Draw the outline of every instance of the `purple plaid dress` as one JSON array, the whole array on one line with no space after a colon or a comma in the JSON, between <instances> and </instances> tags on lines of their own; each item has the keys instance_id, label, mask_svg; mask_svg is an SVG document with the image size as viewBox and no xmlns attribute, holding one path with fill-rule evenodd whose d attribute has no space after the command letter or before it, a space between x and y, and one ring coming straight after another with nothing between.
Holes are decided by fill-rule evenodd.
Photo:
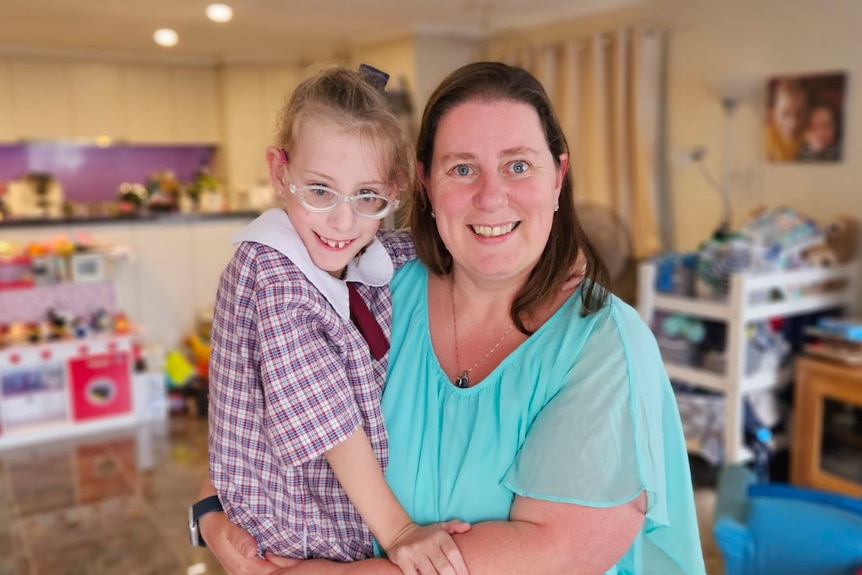
<instances>
[{"instance_id":1,"label":"purple plaid dress","mask_svg":"<svg viewBox=\"0 0 862 575\"><path fill-rule=\"evenodd\" d=\"M351 561L372 556L372 536L333 474L323 454L363 426L380 465L385 469L388 445L380 405L388 358L375 362L363 337L349 319L347 285L315 266L283 210L269 210L233 238L240 245L222 275L216 298L210 363L209 454L210 477L230 519L256 537L260 550L288 557ZM408 233L382 232L363 255L349 264L346 280L360 282L359 291L389 338L391 331L392 302L388 284L394 269L416 255Z\"/></svg>"}]
</instances>

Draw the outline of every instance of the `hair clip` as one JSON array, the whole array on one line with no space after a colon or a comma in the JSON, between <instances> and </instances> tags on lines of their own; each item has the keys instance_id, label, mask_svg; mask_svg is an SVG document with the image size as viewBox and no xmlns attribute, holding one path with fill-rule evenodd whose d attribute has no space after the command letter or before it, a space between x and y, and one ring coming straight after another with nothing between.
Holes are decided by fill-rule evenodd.
<instances>
[{"instance_id":1,"label":"hair clip","mask_svg":"<svg viewBox=\"0 0 862 575\"><path fill-rule=\"evenodd\" d=\"M366 64L360 64L359 69L360 73L362 73L367 81L378 90L385 93L386 84L387 84L390 76L385 72Z\"/></svg>"}]
</instances>

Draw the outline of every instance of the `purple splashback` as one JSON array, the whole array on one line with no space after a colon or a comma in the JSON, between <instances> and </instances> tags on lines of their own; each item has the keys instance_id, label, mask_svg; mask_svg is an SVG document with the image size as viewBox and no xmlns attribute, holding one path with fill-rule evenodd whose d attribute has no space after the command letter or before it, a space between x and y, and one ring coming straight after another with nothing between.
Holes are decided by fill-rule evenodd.
<instances>
[{"instance_id":1,"label":"purple splashback","mask_svg":"<svg viewBox=\"0 0 862 575\"><path fill-rule=\"evenodd\" d=\"M60 182L66 200L83 203L104 201L113 199L119 184L125 182L144 183L153 171L172 170L181 182L189 182L203 165L210 166L214 150L213 146L121 145L102 148L98 146L59 142L45 143L40 142L15 145L0 145L0 182L7 182L30 172L49 172Z\"/></svg>"}]
</instances>

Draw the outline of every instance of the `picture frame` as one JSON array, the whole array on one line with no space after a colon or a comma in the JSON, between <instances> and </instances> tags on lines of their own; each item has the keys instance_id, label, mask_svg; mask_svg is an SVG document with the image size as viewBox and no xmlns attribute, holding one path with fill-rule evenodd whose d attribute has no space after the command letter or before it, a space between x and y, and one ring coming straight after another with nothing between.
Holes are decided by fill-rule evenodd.
<instances>
[{"instance_id":1,"label":"picture frame","mask_svg":"<svg viewBox=\"0 0 862 575\"><path fill-rule=\"evenodd\" d=\"M767 160L774 163L807 163L840 162L843 157L846 94L847 90L847 74L843 72L829 72L815 74L775 76L767 80L764 143Z\"/></svg>"}]
</instances>

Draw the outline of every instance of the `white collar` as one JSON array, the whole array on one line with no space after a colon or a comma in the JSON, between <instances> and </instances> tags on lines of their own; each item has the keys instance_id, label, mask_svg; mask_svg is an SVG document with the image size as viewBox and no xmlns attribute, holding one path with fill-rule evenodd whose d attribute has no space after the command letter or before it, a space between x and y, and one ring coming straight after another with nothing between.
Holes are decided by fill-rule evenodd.
<instances>
[{"instance_id":1,"label":"white collar","mask_svg":"<svg viewBox=\"0 0 862 575\"><path fill-rule=\"evenodd\" d=\"M231 242L236 245L244 241L261 243L275 249L289 258L330 303L341 317L346 320L350 319L349 297L345 281L353 281L376 287L384 286L392 279L394 268L390 257L383 245L376 237L361 256L353 259L348 263L346 276L344 281L338 280L314 264L305 246L285 211L276 207L266 211L240 231L231 237Z\"/></svg>"}]
</instances>

